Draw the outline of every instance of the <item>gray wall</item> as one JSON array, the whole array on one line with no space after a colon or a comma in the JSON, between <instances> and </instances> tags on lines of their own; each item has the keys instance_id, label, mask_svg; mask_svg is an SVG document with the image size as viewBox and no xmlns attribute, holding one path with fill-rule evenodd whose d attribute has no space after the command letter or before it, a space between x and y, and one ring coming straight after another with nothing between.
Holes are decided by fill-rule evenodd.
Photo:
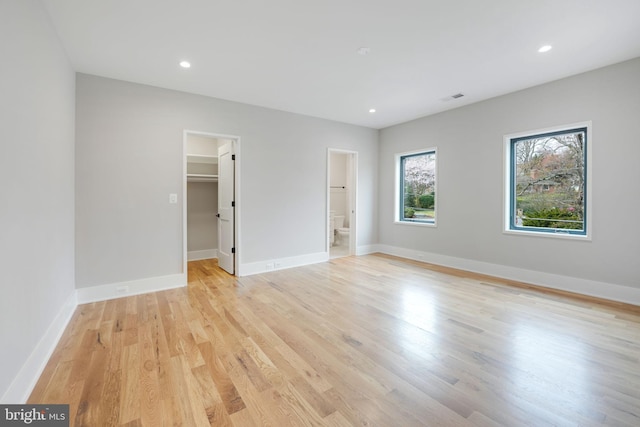
<instances>
[{"instance_id":1,"label":"gray wall","mask_svg":"<svg viewBox=\"0 0 640 427\"><path fill-rule=\"evenodd\" d=\"M218 199L218 189L217 182L187 182L187 227L188 239L187 252L217 249L218 245L217 239L218 235L216 215L218 211L217 201Z\"/></svg>"},{"instance_id":2,"label":"gray wall","mask_svg":"<svg viewBox=\"0 0 640 427\"><path fill-rule=\"evenodd\" d=\"M74 74L40 1L0 1L0 57L4 59L0 71L0 222L2 229L0 236L0 282L3 288L0 304L0 398L4 395L40 341L44 339L49 327L74 292L74 151Z\"/></svg>"},{"instance_id":3,"label":"gray wall","mask_svg":"<svg viewBox=\"0 0 640 427\"><path fill-rule=\"evenodd\" d=\"M634 225L640 208L640 166L640 59L630 61L385 129L380 132L379 214L380 218L379 235L381 244L524 269L640 288L640 229ZM592 120L593 189L593 238L591 242L503 234L503 136L506 134ZM438 228L420 228L393 224L394 194L394 153L438 146Z\"/></svg>"},{"instance_id":4,"label":"gray wall","mask_svg":"<svg viewBox=\"0 0 640 427\"><path fill-rule=\"evenodd\" d=\"M241 239L238 248L241 264L325 252L326 181L327 147L359 151L359 224L358 246L371 245L377 242L376 194L378 155L376 130L205 97L78 73L76 81L76 283L78 288L182 273L182 153L184 129L241 136ZM168 193L179 193L178 205L168 204Z\"/></svg>"}]
</instances>

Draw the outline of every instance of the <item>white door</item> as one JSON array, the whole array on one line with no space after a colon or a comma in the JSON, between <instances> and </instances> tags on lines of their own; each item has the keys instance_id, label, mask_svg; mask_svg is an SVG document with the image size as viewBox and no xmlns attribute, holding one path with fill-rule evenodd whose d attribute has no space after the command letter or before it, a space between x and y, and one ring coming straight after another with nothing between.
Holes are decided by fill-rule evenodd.
<instances>
[{"instance_id":1,"label":"white door","mask_svg":"<svg viewBox=\"0 0 640 427\"><path fill-rule=\"evenodd\" d=\"M235 235L234 231L235 205L234 189L235 185L234 179L235 175L234 162L233 142L227 142L218 148L218 247L218 262L220 267L231 274L235 273L234 267L235 263Z\"/></svg>"}]
</instances>

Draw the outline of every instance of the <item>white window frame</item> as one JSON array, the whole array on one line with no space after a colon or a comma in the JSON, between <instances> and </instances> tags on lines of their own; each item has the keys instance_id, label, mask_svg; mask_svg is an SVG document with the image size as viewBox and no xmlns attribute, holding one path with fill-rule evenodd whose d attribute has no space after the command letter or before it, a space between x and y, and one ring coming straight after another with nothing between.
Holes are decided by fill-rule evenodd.
<instances>
[{"instance_id":1,"label":"white window frame","mask_svg":"<svg viewBox=\"0 0 640 427\"><path fill-rule=\"evenodd\" d=\"M593 134L591 121L576 123L504 135L504 157L503 161L504 167L503 204L503 222L504 226L503 233L512 235L531 236L552 238L582 240L591 241L593 220L592 211L592 169ZM585 159L585 201L584 212L585 230L584 234L577 234L555 230L514 229L512 213L512 170L513 166L512 157L512 140L524 137L571 130L579 128L586 128Z\"/></svg>"},{"instance_id":2,"label":"white window frame","mask_svg":"<svg viewBox=\"0 0 640 427\"><path fill-rule=\"evenodd\" d=\"M399 153L396 153L394 157L395 161L395 181L394 216L394 223L396 224L437 228L438 214L438 156L437 147L433 147ZM403 208L403 194L401 173L402 169L401 162L403 157L433 153L435 157L435 169L434 174L435 178L434 191L434 221L422 221L418 220L410 221L402 219L400 213Z\"/></svg>"}]
</instances>

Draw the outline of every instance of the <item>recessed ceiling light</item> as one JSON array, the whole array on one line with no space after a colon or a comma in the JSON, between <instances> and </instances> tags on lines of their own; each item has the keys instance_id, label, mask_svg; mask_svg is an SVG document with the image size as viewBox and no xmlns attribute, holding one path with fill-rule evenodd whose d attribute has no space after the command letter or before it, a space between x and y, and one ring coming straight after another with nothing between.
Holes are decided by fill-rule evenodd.
<instances>
[{"instance_id":1,"label":"recessed ceiling light","mask_svg":"<svg viewBox=\"0 0 640 427\"><path fill-rule=\"evenodd\" d=\"M179 65L183 68L185 68L186 69L191 67L191 66L190 62L186 61L181 61Z\"/></svg>"},{"instance_id":2,"label":"recessed ceiling light","mask_svg":"<svg viewBox=\"0 0 640 427\"><path fill-rule=\"evenodd\" d=\"M538 52L543 53L550 51L552 48L552 46L550 45L544 45L538 49Z\"/></svg>"},{"instance_id":3,"label":"recessed ceiling light","mask_svg":"<svg viewBox=\"0 0 640 427\"><path fill-rule=\"evenodd\" d=\"M360 47L357 51L358 54L364 56L370 53L371 49L368 47Z\"/></svg>"},{"instance_id":4,"label":"recessed ceiling light","mask_svg":"<svg viewBox=\"0 0 640 427\"><path fill-rule=\"evenodd\" d=\"M369 108L369 113L375 113L376 111L376 109L372 108L370 110Z\"/></svg>"}]
</instances>

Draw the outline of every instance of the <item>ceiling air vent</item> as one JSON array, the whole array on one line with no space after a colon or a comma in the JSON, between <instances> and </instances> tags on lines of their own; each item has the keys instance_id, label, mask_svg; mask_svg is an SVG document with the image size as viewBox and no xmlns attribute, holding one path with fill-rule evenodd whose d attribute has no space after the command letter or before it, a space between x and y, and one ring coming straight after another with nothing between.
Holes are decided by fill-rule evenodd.
<instances>
[{"instance_id":1,"label":"ceiling air vent","mask_svg":"<svg viewBox=\"0 0 640 427\"><path fill-rule=\"evenodd\" d=\"M455 100L461 98L465 96L463 93L457 93L440 99L444 102L449 102L453 100Z\"/></svg>"}]
</instances>

